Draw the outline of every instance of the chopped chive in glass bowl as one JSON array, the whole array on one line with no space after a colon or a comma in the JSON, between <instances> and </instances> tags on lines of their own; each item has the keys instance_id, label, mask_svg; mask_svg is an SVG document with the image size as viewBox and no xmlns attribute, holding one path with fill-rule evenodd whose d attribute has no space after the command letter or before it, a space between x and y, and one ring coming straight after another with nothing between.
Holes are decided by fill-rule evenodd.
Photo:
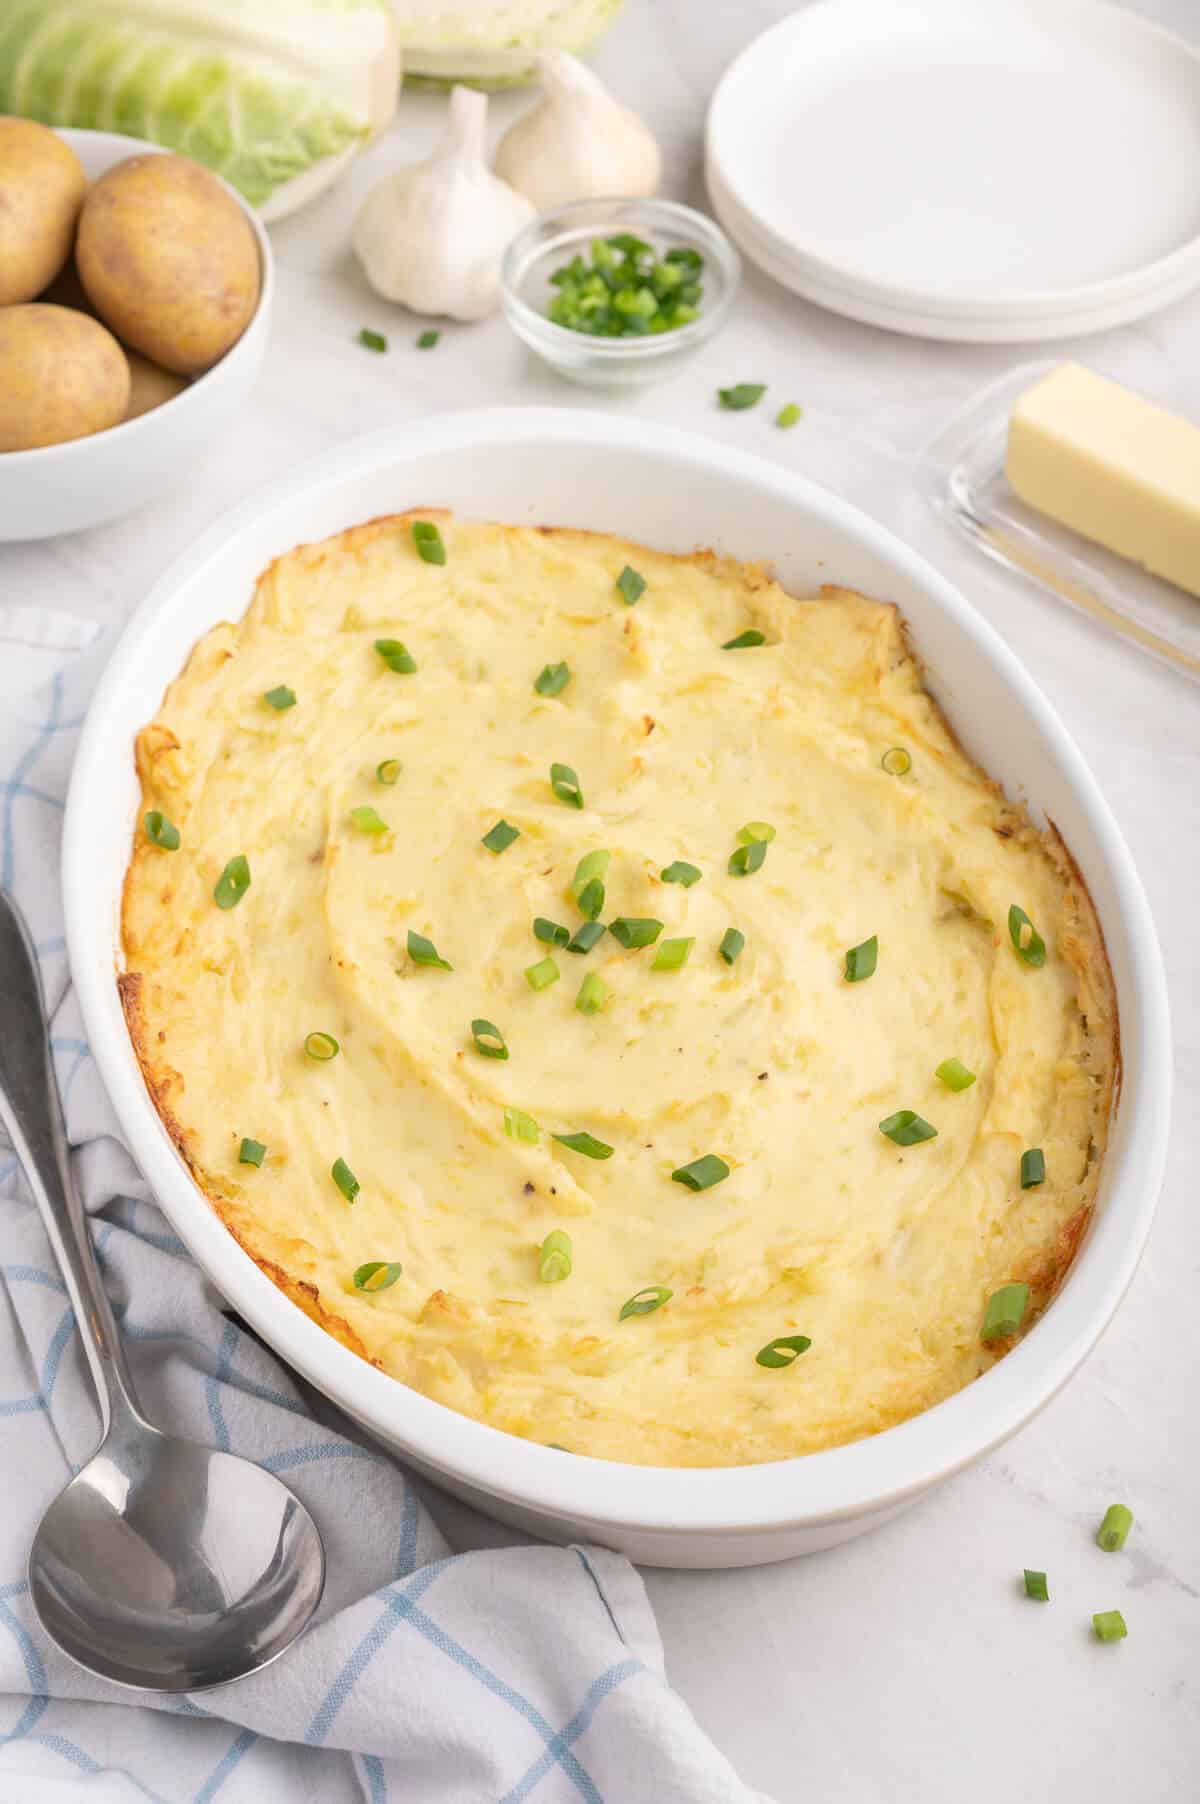
<instances>
[{"instance_id":1,"label":"chopped chive in glass bowl","mask_svg":"<svg viewBox=\"0 0 1200 1804\"><path fill-rule=\"evenodd\" d=\"M615 198L574 202L538 215L514 238L504 257L501 288L503 310L518 338L564 376L589 387L618 389L650 383L672 375L727 319L741 276L740 258L719 226L703 214L671 201Z\"/></svg>"}]
</instances>

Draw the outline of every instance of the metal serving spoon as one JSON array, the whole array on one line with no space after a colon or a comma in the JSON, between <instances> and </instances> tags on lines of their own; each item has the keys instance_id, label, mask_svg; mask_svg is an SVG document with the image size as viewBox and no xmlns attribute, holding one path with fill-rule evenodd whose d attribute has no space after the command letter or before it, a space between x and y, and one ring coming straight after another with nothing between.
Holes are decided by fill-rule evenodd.
<instances>
[{"instance_id":1,"label":"metal serving spoon","mask_svg":"<svg viewBox=\"0 0 1200 1804\"><path fill-rule=\"evenodd\" d=\"M281 1481L248 1461L159 1431L141 1415L69 1162L61 1101L53 1069L37 963L25 924L11 900L0 892L0 1115L28 1179L60 1267L97 1389L104 1432L100 1447L49 1508L35 1537L28 1566L32 1601L46 1631L76 1662L102 1678L150 1691L185 1692L219 1685L261 1668L286 1650L307 1624L321 1597L325 1558L318 1530L305 1508Z\"/></svg>"}]
</instances>

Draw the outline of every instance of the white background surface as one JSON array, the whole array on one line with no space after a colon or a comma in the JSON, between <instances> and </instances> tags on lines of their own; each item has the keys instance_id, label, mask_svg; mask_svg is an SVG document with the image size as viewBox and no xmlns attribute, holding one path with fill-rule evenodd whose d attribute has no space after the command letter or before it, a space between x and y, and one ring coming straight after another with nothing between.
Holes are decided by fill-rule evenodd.
<instances>
[{"instance_id":1,"label":"white background surface","mask_svg":"<svg viewBox=\"0 0 1200 1804\"><path fill-rule=\"evenodd\" d=\"M361 430L445 408L513 401L595 405L668 420L768 454L856 501L896 528L957 581L1030 665L1084 748L1130 841L1151 897L1171 976L1179 1070L1174 1146L1152 1246L1119 1316L1082 1374L1018 1440L885 1530L825 1555L749 1573L649 1575L674 1682L745 1777L779 1800L876 1801L1182 1804L1200 1795L1200 1488L1196 1385L1200 1364L1200 1164L1197 889L1200 878L1200 690L1142 659L949 538L912 493L913 455L965 396L1030 353L910 342L818 312L750 271L733 322L698 361L665 386L629 400L588 400L530 361L501 322L446 328L435 352L415 351L418 322L370 296L345 246L354 201L385 168L423 152L438 127L439 101L405 95L397 127L330 197L272 232L280 263L279 307L263 380L235 436L201 461L178 494L111 527L46 544L0 548L0 601L57 607L106 622L125 618L166 563L236 498L310 453ZM789 10L787 0L633 0L596 61L617 92L652 120L666 150L665 194L703 204L699 178L703 110L720 71L750 37ZM1200 419L1200 295L1145 323L1090 342L1114 370ZM1138 1522L1124 1555L1104 1556L1090 1541L1097 1517L1110 1500L1128 1501ZM770 409L723 415L714 404L717 384L768 380ZM1200 36L1196 0L1146 0L1140 10ZM1129 1640L1104 1647L1090 1639L1091 1612L1116 1606L1127 1616ZM442 1517L460 1544L505 1536L450 1505ZM1047 1569L1053 1602L1041 1607L1018 1595L1022 1565ZM390 354L372 357L352 342L364 323L389 333ZM776 407L793 398L805 408L802 424L786 435L770 425ZM529 102L516 95L493 103L495 129ZM817 167L796 169L796 181L821 181Z\"/></svg>"}]
</instances>

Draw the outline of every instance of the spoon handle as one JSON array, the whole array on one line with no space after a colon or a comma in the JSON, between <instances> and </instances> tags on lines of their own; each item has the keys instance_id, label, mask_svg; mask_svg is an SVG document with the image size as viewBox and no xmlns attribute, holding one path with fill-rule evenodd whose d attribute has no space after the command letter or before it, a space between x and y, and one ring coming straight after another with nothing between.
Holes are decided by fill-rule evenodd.
<instances>
[{"instance_id":1,"label":"spoon handle","mask_svg":"<svg viewBox=\"0 0 1200 1804\"><path fill-rule=\"evenodd\" d=\"M61 1099L54 1070L39 972L29 932L12 898L0 891L0 1113L37 1204L63 1277L95 1382L105 1435L116 1414L140 1415L118 1330L99 1270L86 1215L71 1170Z\"/></svg>"}]
</instances>

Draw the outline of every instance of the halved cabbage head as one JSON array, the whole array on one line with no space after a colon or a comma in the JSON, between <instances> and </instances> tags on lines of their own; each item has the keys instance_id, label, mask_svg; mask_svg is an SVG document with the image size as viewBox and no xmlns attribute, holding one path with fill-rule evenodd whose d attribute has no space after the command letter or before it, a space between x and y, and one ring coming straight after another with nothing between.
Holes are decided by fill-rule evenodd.
<instances>
[{"instance_id":1,"label":"halved cabbage head","mask_svg":"<svg viewBox=\"0 0 1200 1804\"><path fill-rule=\"evenodd\" d=\"M535 79L537 51L555 48L582 55L613 22L624 0L446 0L391 0L399 29L405 80L416 86L443 87L458 82L483 89L497 89Z\"/></svg>"}]
</instances>

